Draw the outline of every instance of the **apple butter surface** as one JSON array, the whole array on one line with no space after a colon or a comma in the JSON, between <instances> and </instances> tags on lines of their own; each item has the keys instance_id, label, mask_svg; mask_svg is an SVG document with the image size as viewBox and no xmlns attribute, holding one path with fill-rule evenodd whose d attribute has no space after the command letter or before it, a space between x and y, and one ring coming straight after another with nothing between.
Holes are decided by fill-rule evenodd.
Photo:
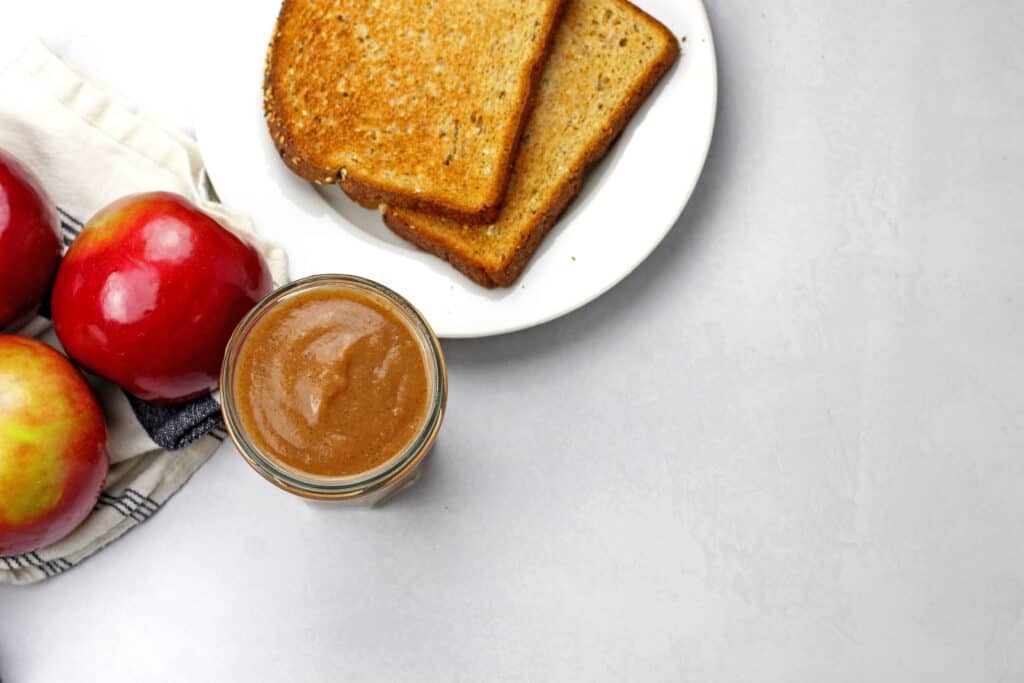
<instances>
[{"instance_id":1,"label":"apple butter surface","mask_svg":"<svg viewBox=\"0 0 1024 683\"><path fill-rule=\"evenodd\" d=\"M388 304L369 295L340 288L329 288L298 293L284 300L255 324L239 351L233 389L242 424L252 442L267 456L304 474L337 478L362 473L377 467L403 451L421 430L427 415L429 381L422 347L413 333Z\"/></svg>"}]
</instances>

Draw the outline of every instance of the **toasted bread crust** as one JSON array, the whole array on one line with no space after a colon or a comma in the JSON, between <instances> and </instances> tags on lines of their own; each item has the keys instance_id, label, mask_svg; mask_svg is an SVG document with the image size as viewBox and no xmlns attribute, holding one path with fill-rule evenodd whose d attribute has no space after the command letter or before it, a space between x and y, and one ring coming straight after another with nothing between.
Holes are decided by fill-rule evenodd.
<instances>
[{"instance_id":1,"label":"toasted bread crust","mask_svg":"<svg viewBox=\"0 0 1024 683\"><path fill-rule=\"evenodd\" d=\"M422 250L430 253L444 260L471 279L484 287L492 288L496 286L485 269L459 253L449 245L442 242L435 241L419 232L408 222L404 220L392 210L386 208L383 212L383 221L393 232Z\"/></svg>"},{"instance_id":2,"label":"toasted bread crust","mask_svg":"<svg viewBox=\"0 0 1024 683\"><path fill-rule=\"evenodd\" d=\"M352 174L347 174L346 179L338 181L338 185L351 199L365 208L373 209L385 205L401 206L408 209L443 217L463 223L482 225L496 220L501 208L500 201L488 202L477 212L467 213L441 199L433 200L417 196L400 194L375 187L372 183L361 181ZM507 172L503 181L507 189ZM504 200L504 190L500 197Z\"/></svg>"},{"instance_id":3,"label":"toasted bread crust","mask_svg":"<svg viewBox=\"0 0 1024 683\"><path fill-rule=\"evenodd\" d=\"M495 269L459 247L453 236L437 235L432 238L418 231L415 226L416 217L399 208L387 207L384 211L384 222L394 232L422 249L438 256L482 286L490 288L511 286L518 278L534 253L579 190L587 170L607 153L610 146L621 134L628 122L664 75L678 59L680 52L679 42L664 25L626 0L617 0L646 19L656 31L662 34L665 44L660 54L652 61L644 75L610 115L602 136L586 149L555 197L534 219L530 228L522 233L512 253Z\"/></svg>"},{"instance_id":4,"label":"toasted bread crust","mask_svg":"<svg viewBox=\"0 0 1024 683\"><path fill-rule=\"evenodd\" d=\"M427 189L416 194L391 187L380 179L365 175L357 165L325 167L310 158L291 131L283 102L279 71L282 67L276 58L280 54L283 37L281 26L301 0L284 0L266 56L263 85L263 100L265 117L272 140L282 160L297 175L316 184L338 184L357 203L370 208L386 204L442 217L468 224L484 224L496 220L506 193L519 142L544 65L552 46L558 22L567 4L567 0L552 0L540 30L541 46L523 65L526 87L514 111L512 122L500 144L495 171L495 181L481 200L460 205Z\"/></svg>"}]
</instances>

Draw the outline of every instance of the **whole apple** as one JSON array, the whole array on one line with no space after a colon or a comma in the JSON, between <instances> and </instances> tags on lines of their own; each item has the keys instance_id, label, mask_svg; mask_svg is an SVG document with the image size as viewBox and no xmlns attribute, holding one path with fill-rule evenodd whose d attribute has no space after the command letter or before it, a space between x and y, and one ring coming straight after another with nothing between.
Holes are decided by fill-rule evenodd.
<instances>
[{"instance_id":1,"label":"whole apple","mask_svg":"<svg viewBox=\"0 0 1024 683\"><path fill-rule=\"evenodd\" d=\"M60 258L61 244L57 215L54 207L38 180L10 154L0 148L0 331L15 328L28 321L37 310L47 293Z\"/></svg>"},{"instance_id":2,"label":"whole apple","mask_svg":"<svg viewBox=\"0 0 1024 683\"><path fill-rule=\"evenodd\" d=\"M225 346L237 322L272 289L270 273L258 252L180 196L164 192L133 195L114 202L89 220L64 257L54 284L51 309L55 330L67 353L80 364L143 399L165 404L186 401L216 388Z\"/></svg>"},{"instance_id":3,"label":"whole apple","mask_svg":"<svg viewBox=\"0 0 1024 683\"><path fill-rule=\"evenodd\" d=\"M62 354L35 339L0 334L0 556L20 554L52 543L66 536L86 518L98 500L109 466L106 430L102 412L91 390L77 369Z\"/></svg>"}]
</instances>

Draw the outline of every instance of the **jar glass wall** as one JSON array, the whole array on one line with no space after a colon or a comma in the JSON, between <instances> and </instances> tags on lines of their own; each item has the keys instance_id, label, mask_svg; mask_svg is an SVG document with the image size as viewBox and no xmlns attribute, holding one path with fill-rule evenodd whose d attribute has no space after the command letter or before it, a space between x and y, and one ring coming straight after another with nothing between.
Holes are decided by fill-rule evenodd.
<instances>
[{"instance_id":1,"label":"jar glass wall","mask_svg":"<svg viewBox=\"0 0 1024 683\"><path fill-rule=\"evenodd\" d=\"M447 394L446 368L439 341L421 314L404 298L379 283L349 275L318 275L299 280L279 288L258 304L237 326L227 346L221 374L221 394L222 410L228 431L240 453L257 472L273 484L294 494L312 499L372 504L379 502L415 479L418 468L434 442L444 416ZM380 464L366 471L346 476L322 476L303 471L287 463L260 445L261 439L250 433L240 407L240 402L248 399L239 389L239 359L255 328L269 314L293 299L312 292L360 295L371 300L403 322L411 333L421 352L426 376L427 396L426 409L422 423L409 443Z\"/></svg>"}]
</instances>

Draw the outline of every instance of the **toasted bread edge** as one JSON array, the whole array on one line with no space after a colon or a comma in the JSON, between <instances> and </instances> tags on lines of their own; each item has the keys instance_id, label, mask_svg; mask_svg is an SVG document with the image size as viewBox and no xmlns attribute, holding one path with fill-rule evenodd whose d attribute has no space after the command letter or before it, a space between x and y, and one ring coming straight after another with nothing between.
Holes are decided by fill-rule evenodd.
<instances>
[{"instance_id":1,"label":"toasted bread edge","mask_svg":"<svg viewBox=\"0 0 1024 683\"><path fill-rule=\"evenodd\" d=\"M448 261L451 265L477 283L488 288L511 286L518 279L536 250L580 189L585 173L606 154L611 145L621 134L633 116L663 77L680 57L680 43L666 26L631 3L626 3L645 18L666 38L665 48L649 69L647 73L611 117L605 135L587 150L558 195L532 229L524 237L500 269L494 270L454 252L445 245L425 237L398 213L386 208L383 213L384 222L395 233L420 248Z\"/></svg>"},{"instance_id":2,"label":"toasted bread edge","mask_svg":"<svg viewBox=\"0 0 1024 683\"><path fill-rule=\"evenodd\" d=\"M275 92L274 61L275 48L280 36L280 27L283 17L295 0L283 0L265 59L263 90L264 113L270 135L281 159L297 175L316 184L339 184L349 197L362 206L372 208L388 205L439 216L465 224L486 224L496 221L508 188L511 171L515 161L522 132L528 118L545 64L552 48L559 23L569 0L556 0L547 17L544 45L526 66L528 83L527 92L520 103L515 122L501 146L504 155L498 165L497 181L494 185L492 195L486 198L480 206L468 210L439 198L396 192L365 178L360 178L357 170L344 168L328 169L318 166L305 157L290 138L282 122L282 114Z\"/></svg>"}]
</instances>

